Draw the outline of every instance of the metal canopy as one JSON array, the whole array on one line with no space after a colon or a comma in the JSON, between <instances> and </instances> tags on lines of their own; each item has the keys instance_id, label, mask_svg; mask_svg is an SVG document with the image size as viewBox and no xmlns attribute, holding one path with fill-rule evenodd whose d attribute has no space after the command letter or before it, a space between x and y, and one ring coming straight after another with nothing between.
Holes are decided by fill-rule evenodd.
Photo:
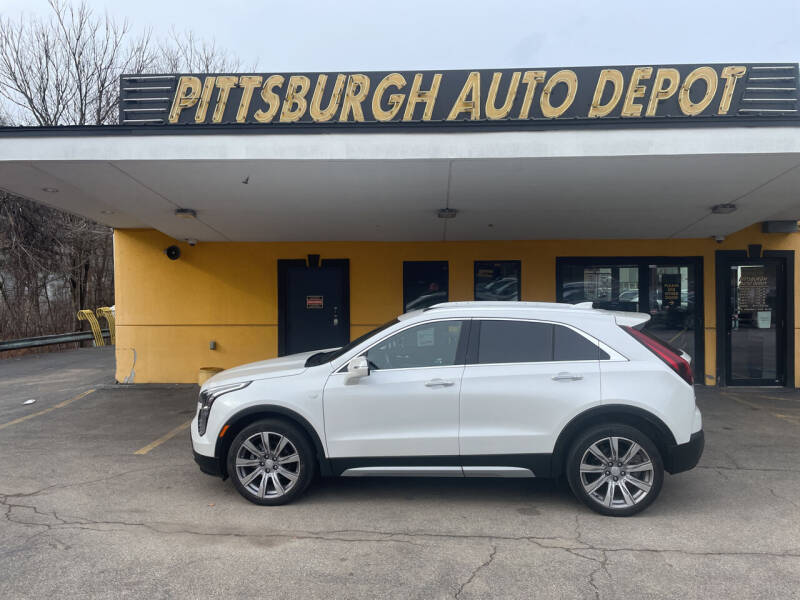
<instances>
[{"instance_id":1,"label":"metal canopy","mask_svg":"<svg viewBox=\"0 0 800 600\"><path fill-rule=\"evenodd\" d=\"M473 240L635 238L697 238L729 234L762 220L800 220L800 128L789 126L755 127L473 132L280 134L240 134L230 131L188 135L154 135L117 128L40 132L0 131L0 188L120 228L153 227L175 238L212 241L421 240ZM734 203L738 209L729 214L712 214L713 205ZM458 210L455 219L440 219L436 213L444 207ZM181 208L194 209L196 217L175 214Z\"/></svg>"}]
</instances>

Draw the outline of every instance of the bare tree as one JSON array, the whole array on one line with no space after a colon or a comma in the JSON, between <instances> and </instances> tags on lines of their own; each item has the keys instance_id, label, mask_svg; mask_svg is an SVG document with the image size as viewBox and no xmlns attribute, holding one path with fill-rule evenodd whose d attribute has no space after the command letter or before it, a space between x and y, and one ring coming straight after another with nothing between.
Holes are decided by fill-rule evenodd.
<instances>
[{"instance_id":1,"label":"bare tree","mask_svg":"<svg viewBox=\"0 0 800 600\"><path fill-rule=\"evenodd\" d=\"M241 65L238 59L223 49L218 47L213 39L209 40L198 38L191 30L180 33L173 26L166 40L161 41L159 47L159 56L155 63L157 69L163 73L191 72L196 73L231 72L239 70Z\"/></svg>"},{"instance_id":2,"label":"bare tree","mask_svg":"<svg viewBox=\"0 0 800 600\"><path fill-rule=\"evenodd\" d=\"M180 34L173 30L165 40L155 40L150 29L135 33L127 21L96 15L85 2L69 3L65 0L49 0L51 15L46 18L27 16L14 20L0 17L0 125L110 125L118 121L119 77L122 73L231 71L239 68L239 62L212 41L201 40L190 31ZM0 340L67 331L81 326L76 317L77 310L113 304L113 255L110 228L0 191Z\"/></svg>"}]
</instances>

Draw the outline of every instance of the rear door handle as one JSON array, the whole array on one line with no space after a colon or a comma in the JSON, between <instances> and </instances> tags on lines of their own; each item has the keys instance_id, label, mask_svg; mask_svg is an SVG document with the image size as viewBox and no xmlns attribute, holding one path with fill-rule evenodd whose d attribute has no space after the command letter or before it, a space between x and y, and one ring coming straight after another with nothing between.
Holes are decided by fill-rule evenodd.
<instances>
[{"instance_id":1,"label":"rear door handle","mask_svg":"<svg viewBox=\"0 0 800 600\"><path fill-rule=\"evenodd\" d=\"M557 381L575 381L582 380L584 376L580 375L573 374L566 372L561 372L556 375L552 377L552 380Z\"/></svg>"},{"instance_id":2,"label":"rear door handle","mask_svg":"<svg viewBox=\"0 0 800 600\"><path fill-rule=\"evenodd\" d=\"M447 380L436 378L429 381L424 384L427 387L446 387L453 386L455 382L451 380Z\"/></svg>"}]
</instances>

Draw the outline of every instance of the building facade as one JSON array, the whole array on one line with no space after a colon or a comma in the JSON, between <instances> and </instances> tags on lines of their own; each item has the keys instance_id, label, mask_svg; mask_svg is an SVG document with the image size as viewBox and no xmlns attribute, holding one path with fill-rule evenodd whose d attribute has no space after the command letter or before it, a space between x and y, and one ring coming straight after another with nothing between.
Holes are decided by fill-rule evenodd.
<instances>
[{"instance_id":1,"label":"building facade","mask_svg":"<svg viewBox=\"0 0 800 600\"><path fill-rule=\"evenodd\" d=\"M316 74L134 75L122 77L121 125L101 128L9 129L0 131L0 187L114 226L118 382L195 382L200 367L226 367L294 352L341 345L403 312L450 300L593 302L596 307L649 313L648 330L691 354L697 384L798 386L798 270L793 256L800 247L800 120L797 115L797 65L730 64L482 71Z\"/></svg>"}]
</instances>

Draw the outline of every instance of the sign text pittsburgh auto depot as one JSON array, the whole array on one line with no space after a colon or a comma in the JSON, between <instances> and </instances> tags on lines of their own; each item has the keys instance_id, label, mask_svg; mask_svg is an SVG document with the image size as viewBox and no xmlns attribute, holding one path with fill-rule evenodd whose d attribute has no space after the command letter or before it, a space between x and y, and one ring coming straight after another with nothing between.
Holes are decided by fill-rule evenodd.
<instances>
[{"instance_id":1,"label":"sign text pittsburgh auto depot","mask_svg":"<svg viewBox=\"0 0 800 600\"><path fill-rule=\"evenodd\" d=\"M325 124L523 121L566 119L690 119L696 117L736 117L749 72L753 65L722 64L661 66L587 67L547 70L505 70L292 74L254 74L180 75L175 77L166 124Z\"/></svg>"}]
</instances>

